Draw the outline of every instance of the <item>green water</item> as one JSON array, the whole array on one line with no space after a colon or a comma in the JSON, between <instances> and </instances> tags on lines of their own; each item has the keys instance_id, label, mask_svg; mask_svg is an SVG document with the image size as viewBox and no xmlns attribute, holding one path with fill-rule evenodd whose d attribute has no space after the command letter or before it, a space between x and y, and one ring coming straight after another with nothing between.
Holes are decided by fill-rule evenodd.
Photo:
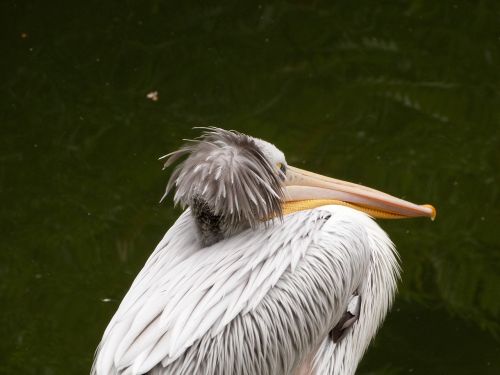
<instances>
[{"instance_id":1,"label":"green water","mask_svg":"<svg viewBox=\"0 0 500 375\"><path fill-rule=\"evenodd\" d=\"M258 5L252 1L207 5L154 1L23 2L6 0L1 3L0 160L1 223L0 280L0 374L88 374L96 344L125 292L157 242L179 214L170 201L158 204L168 177L156 158L181 145L181 139L198 135L192 126L213 125L232 128L269 140L285 151L289 163L339 178L359 182L419 203L433 203L438 209L438 220L380 221L400 250L404 272L395 306L361 364L358 374L500 374L500 206L499 202L500 132L500 9L498 1L463 2L447 1L347 2L333 6L325 2L282 2ZM157 102L145 97L151 91L159 91Z\"/></svg>"}]
</instances>

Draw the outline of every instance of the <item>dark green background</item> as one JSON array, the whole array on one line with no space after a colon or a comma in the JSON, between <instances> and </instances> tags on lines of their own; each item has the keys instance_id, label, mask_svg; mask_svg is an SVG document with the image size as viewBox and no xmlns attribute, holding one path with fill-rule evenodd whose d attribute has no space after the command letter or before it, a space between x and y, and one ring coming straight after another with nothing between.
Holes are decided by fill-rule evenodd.
<instances>
[{"instance_id":1,"label":"dark green background","mask_svg":"<svg viewBox=\"0 0 500 375\"><path fill-rule=\"evenodd\" d=\"M197 136L192 126L214 125L236 129L271 141L285 152L289 163L328 175L361 183L420 203L432 203L438 208L438 220L381 221L401 253L404 272L395 306L360 366L359 374L500 374L500 213L499 209L500 123L500 7L497 1L458 2L454 1L338 2L302 1L261 4L252 1L205 4L153 1L106 1L66 2L5 0L0 7L1 22L0 181L1 204L0 295L0 372L7 374L88 374L96 344L125 292L157 242L179 214L170 201L158 204L168 177L156 158L180 146L182 138ZM157 89L159 101L147 100L146 94Z\"/></svg>"}]
</instances>

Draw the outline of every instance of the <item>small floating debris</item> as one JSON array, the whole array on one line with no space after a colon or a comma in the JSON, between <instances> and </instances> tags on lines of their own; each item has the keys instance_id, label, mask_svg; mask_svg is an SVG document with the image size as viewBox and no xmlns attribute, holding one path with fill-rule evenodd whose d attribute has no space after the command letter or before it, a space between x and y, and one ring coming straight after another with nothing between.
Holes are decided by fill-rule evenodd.
<instances>
[{"instance_id":1,"label":"small floating debris","mask_svg":"<svg viewBox=\"0 0 500 375\"><path fill-rule=\"evenodd\" d=\"M109 298L102 298L101 301L105 303L111 302L113 300Z\"/></svg>"},{"instance_id":2,"label":"small floating debris","mask_svg":"<svg viewBox=\"0 0 500 375\"><path fill-rule=\"evenodd\" d=\"M20 36L22 39L27 39L28 37L28 33L26 32L22 32L21 31Z\"/></svg>"},{"instance_id":3,"label":"small floating debris","mask_svg":"<svg viewBox=\"0 0 500 375\"><path fill-rule=\"evenodd\" d=\"M157 91L153 91L149 93L146 96L148 99L155 102L159 100L159 95Z\"/></svg>"}]
</instances>

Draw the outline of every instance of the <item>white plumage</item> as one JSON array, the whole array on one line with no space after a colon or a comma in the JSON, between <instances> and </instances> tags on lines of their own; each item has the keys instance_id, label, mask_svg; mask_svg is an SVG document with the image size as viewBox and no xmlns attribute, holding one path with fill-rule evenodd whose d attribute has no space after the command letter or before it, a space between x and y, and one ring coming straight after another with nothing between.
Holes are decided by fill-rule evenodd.
<instances>
[{"instance_id":1,"label":"white plumage","mask_svg":"<svg viewBox=\"0 0 500 375\"><path fill-rule=\"evenodd\" d=\"M392 244L383 231L364 214L343 206L325 206L285 216L282 223L275 219L272 226L246 231L207 248L200 248L197 242L193 220L187 210L167 233L137 277L105 332L97 354L94 370L96 374L143 374L155 368L158 373L185 374L198 373L202 374L233 373L271 374L292 373L302 361L301 353L311 352L320 345L315 361L318 374L345 374L353 372L371 338L387 312L395 292L398 267ZM257 358L245 358L256 372L224 372L217 363L233 340L241 340L242 344L234 347L234 362L238 362L238 351L247 346L250 353L263 338L279 335L281 327L275 324L277 318L289 320L289 324L297 326L297 332L280 333L284 339L288 334L296 343L276 340L276 347ZM325 336L346 309L355 290L361 295L361 317L350 332L350 337L336 345ZM251 342L238 325L246 315L250 319L258 315L270 318L261 320L261 324L249 326L253 331ZM287 288L288 281L297 273L297 267L304 273L304 279L296 278L299 288ZM194 357L188 350L196 342L200 350ZM290 361L285 367L279 357L288 355ZM220 340L225 335L233 335L232 340ZM242 365L228 361L236 369ZM311 310L304 309L300 302L304 302ZM268 295L272 288L275 295Z\"/></svg>"}]
</instances>

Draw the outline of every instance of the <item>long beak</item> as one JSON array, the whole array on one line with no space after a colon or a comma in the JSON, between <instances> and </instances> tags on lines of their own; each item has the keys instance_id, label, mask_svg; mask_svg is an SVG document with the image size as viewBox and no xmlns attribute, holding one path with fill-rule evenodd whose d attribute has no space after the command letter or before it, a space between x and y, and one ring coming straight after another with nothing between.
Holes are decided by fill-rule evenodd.
<instances>
[{"instance_id":1,"label":"long beak","mask_svg":"<svg viewBox=\"0 0 500 375\"><path fill-rule=\"evenodd\" d=\"M302 207L310 208L328 204L342 204L359 210L378 218L397 218L430 217L433 221L437 212L431 204L419 205L397 198L385 193L360 185L323 176L294 167L288 165L285 183L285 210L292 211L297 211L296 205L298 204Z\"/></svg>"}]
</instances>

